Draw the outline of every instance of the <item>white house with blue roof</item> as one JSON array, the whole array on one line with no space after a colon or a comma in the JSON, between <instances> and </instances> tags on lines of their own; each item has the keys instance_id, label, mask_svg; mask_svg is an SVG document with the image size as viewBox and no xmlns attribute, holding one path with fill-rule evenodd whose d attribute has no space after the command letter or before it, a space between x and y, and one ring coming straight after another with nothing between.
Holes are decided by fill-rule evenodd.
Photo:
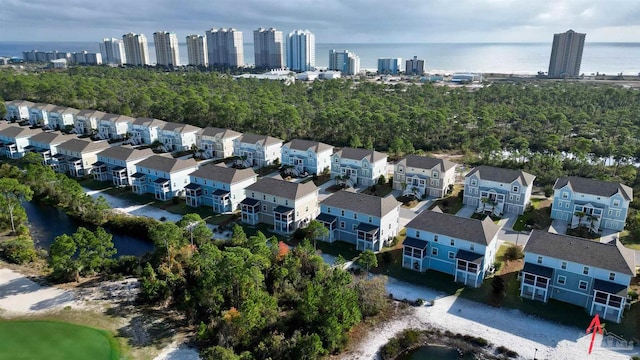
<instances>
[{"instance_id":1,"label":"white house with blue roof","mask_svg":"<svg viewBox=\"0 0 640 360\"><path fill-rule=\"evenodd\" d=\"M403 255L402 266L411 269L422 272L430 269L449 274L454 276L454 281L473 287L479 287L493 263L498 249L498 242L497 238L500 227L487 217L483 220L465 218L441 212L438 207L433 211L424 211L406 225L407 236L403 243Z\"/></svg>"},{"instance_id":2,"label":"white house with blue roof","mask_svg":"<svg viewBox=\"0 0 640 360\"><path fill-rule=\"evenodd\" d=\"M484 165L476 167L465 176L463 204L474 206L477 212L481 213L490 212L498 216L502 216L507 213L523 214L530 201L535 176L521 170L517 170L493 167Z\"/></svg>"},{"instance_id":3,"label":"white house with blue roof","mask_svg":"<svg viewBox=\"0 0 640 360\"><path fill-rule=\"evenodd\" d=\"M383 153L372 150L356 148L343 148L332 155L331 166L331 178L343 183L350 187L361 186L370 186L376 183L381 175L386 175L387 171L387 155Z\"/></svg>"},{"instance_id":4,"label":"white house with blue roof","mask_svg":"<svg viewBox=\"0 0 640 360\"><path fill-rule=\"evenodd\" d=\"M554 185L554 195L550 218L569 222L571 229L581 225L588 227L594 231L605 229L610 229L622 232L625 226L630 202L633 201L633 189L623 184L579 177L563 177L557 179Z\"/></svg>"},{"instance_id":5,"label":"white house with blue roof","mask_svg":"<svg viewBox=\"0 0 640 360\"><path fill-rule=\"evenodd\" d=\"M156 199L163 201L182 195L189 182L189 175L198 169L198 163L192 158L184 160L176 159L167 154L162 155L153 155L141 161L136 164L136 172L131 176L132 180L132 189L134 193L141 194L148 193L153 194Z\"/></svg>"},{"instance_id":6,"label":"white house with blue roof","mask_svg":"<svg viewBox=\"0 0 640 360\"><path fill-rule=\"evenodd\" d=\"M186 205L194 207L203 206L207 206L212 208L214 212L220 213L231 212L239 209L239 205L246 198L245 191L246 187L253 184L257 181L257 174L250 168L243 169L229 168L222 164L212 164L201 167L189 175L190 182L185 188Z\"/></svg>"},{"instance_id":7,"label":"white house with blue roof","mask_svg":"<svg viewBox=\"0 0 640 360\"><path fill-rule=\"evenodd\" d=\"M534 230L528 240L524 249L525 255L521 279L521 290L520 295L524 298L547 302L550 298L583 307L591 316L598 314L603 319L620 322L628 302L627 295L631 280L636 274L635 254L633 250L625 247L616 239L606 243L575 237Z\"/></svg>"},{"instance_id":8,"label":"white house with blue roof","mask_svg":"<svg viewBox=\"0 0 640 360\"><path fill-rule=\"evenodd\" d=\"M281 153L281 164L289 166L293 175L299 176L305 174L313 174L320 175L325 169L330 172L331 160L331 156L333 153L333 146L321 142L309 140L295 139L282 146Z\"/></svg>"},{"instance_id":9,"label":"white house with blue roof","mask_svg":"<svg viewBox=\"0 0 640 360\"><path fill-rule=\"evenodd\" d=\"M393 196L379 197L346 190L342 190L331 195L320 203L320 214L316 220L322 223L329 231L329 235L319 240L330 242L339 240L354 244L357 250L363 251L370 250L376 252L381 250L383 246L389 244L397 234L399 229L399 209L401 204Z\"/></svg>"}]
</instances>

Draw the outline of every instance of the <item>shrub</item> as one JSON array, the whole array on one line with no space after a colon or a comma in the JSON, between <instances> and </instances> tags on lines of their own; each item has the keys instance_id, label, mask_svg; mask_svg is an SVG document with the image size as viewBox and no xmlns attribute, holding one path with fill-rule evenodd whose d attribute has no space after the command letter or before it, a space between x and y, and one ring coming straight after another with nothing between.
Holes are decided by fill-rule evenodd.
<instances>
[{"instance_id":1,"label":"shrub","mask_svg":"<svg viewBox=\"0 0 640 360\"><path fill-rule=\"evenodd\" d=\"M631 290L628 292L628 296L630 296L632 300L637 300L639 296L637 292L635 290Z\"/></svg>"},{"instance_id":2,"label":"shrub","mask_svg":"<svg viewBox=\"0 0 640 360\"><path fill-rule=\"evenodd\" d=\"M503 257L506 261L507 260L513 261L521 259L524 257L524 253L521 247L516 245L510 245L505 252Z\"/></svg>"},{"instance_id":3,"label":"shrub","mask_svg":"<svg viewBox=\"0 0 640 360\"><path fill-rule=\"evenodd\" d=\"M2 244L1 248L4 258L11 263L20 264L28 263L33 261L37 258L37 254L32 239L26 236L20 236L14 239L6 241Z\"/></svg>"},{"instance_id":4,"label":"shrub","mask_svg":"<svg viewBox=\"0 0 640 360\"><path fill-rule=\"evenodd\" d=\"M472 344L476 346L483 347L485 347L489 345L489 343L486 339L479 337L471 337L471 338L467 340Z\"/></svg>"},{"instance_id":5,"label":"shrub","mask_svg":"<svg viewBox=\"0 0 640 360\"><path fill-rule=\"evenodd\" d=\"M418 298L417 300L416 298L415 305L418 306L422 306L424 303L425 302L424 299L420 298Z\"/></svg>"},{"instance_id":6,"label":"shrub","mask_svg":"<svg viewBox=\"0 0 640 360\"><path fill-rule=\"evenodd\" d=\"M552 196L554 192L553 187L552 185L546 185L544 188L544 193L545 197L550 197Z\"/></svg>"}]
</instances>

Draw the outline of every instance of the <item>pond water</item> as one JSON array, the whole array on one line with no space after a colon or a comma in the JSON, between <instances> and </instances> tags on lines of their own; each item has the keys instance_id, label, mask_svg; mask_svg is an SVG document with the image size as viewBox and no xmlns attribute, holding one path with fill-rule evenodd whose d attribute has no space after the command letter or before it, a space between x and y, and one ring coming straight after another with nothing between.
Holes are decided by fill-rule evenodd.
<instances>
[{"instance_id":1,"label":"pond water","mask_svg":"<svg viewBox=\"0 0 640 360\"><path fill-rule=\"evenodd\" d=\"M456 349L448 347L440 346L424 346L415 349L397 358L397 360L452 360L471 359L474 357L470 354L467 354L467 356L461 356Z\"/></svg>"},{"instance_id":2,"label":"pond water","mask_svg":"<svg viewBox=\"0 0 640 360\"><path fill-rule=\"evenodd\" d=\"M85 224L70 217L61 210L52 206L34 201L22 203L27 213L30 231L36 247L40 247L48 250L56 236L63 234L73 234L79 227L83 226L87 228L93 229L93 226ZM129 255L140 256L153 250L153 243L148 240L123 234L117 232L113 232L106 228L105 230L113 235L112 240L117 251L116 256Z\"/></svg>"}]
</instances>

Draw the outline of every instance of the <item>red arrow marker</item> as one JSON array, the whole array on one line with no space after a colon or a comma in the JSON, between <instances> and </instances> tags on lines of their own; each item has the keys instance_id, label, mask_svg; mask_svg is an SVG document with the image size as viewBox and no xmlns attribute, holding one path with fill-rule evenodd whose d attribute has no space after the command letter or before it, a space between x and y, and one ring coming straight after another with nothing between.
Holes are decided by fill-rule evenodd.
<instances>
[{"instance_id":1,"label":"red arrow marker","mask_svg":"<svg viewBox=\"0 0 640 360\"><path fill-rule=\"evenodd\" d=\"M591 354L596 334L597 333L603 334L603 329L600 322L599 315L596 313L589 326L586 331L587 334L591 332L592 334L591 340L589 348L588 354Z\"/></svg>"}]
</instances>

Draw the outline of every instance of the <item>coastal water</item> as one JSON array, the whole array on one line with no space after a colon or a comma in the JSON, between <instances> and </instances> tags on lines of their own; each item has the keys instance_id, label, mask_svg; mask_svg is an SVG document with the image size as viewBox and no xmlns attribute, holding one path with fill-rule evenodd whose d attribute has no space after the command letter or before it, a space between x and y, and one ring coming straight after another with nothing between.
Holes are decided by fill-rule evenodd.
<instances>
[{"instance_id":1,"label":"coastal water","mask_svg":"<svg viewBox=\"0 0 640 360\"><path fill-rule=\"evenodd\" d=\"M362 69L377 69L377 58L399 57L404 60L416 56L425 60L425 69L431 72L469 71L491 73L535 74L539 71L548 71L551 43L424 43L404 44L340 43L342 44L318 43L316 47L316 66L325 68L328 64L329 50L350 50L360 57ZM631 75L640 74L640 43L608 43L586 42L580 71L588 75L597 72L612 75L620 73ZM50 51L54 50L70 52L85 50L92 52L99 52L99 46L97 42L0 42L0 56L13 56L22 57L22 52L31 50ZM247 65L254 64L253 44L247 43L244 46L244 58ZM186 44L180 43L180 62L187 64L187 55ZM151 40L149 46L151 62L155 64L155 49Z\"/></svg>"},{"instance_id":2,"label":"coastal water","mask_svg":"<svg viewBox=\"0 0 640 360\"><path fill-rule=\"evenodd\" d=\"M26 211L30 230L36 247L48 249L56 237L63 234L72 234L81 226L90 227L68 216L60 209L41 203L31 201L22 204ZM153 250L153 244L147 240L114 232L110 232L113 236L112 240L117 251L116 256L131 255L140 256ZM105 229L109 233L109 229Z\"/></svg>"}]
</instances>

